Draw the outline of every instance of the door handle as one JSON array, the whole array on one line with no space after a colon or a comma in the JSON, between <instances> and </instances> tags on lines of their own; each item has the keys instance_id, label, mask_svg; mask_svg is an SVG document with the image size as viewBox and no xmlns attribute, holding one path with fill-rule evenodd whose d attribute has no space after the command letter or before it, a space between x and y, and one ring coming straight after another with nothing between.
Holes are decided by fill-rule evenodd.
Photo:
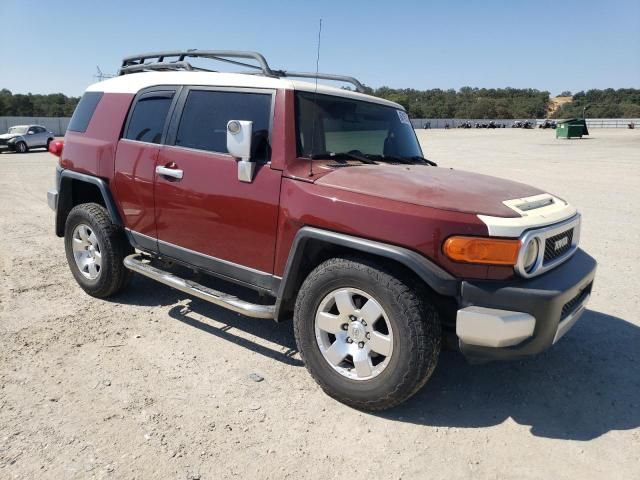
<instances>
[{"instance_id":1,"label":"door handle","mask_svg":"<svg viewBox=\"0 0 640 480\"><path fill-rule=\"evenodd\" d=\"M161 166L157 166L156 169L156 173L163 176L171 177L177 179L182 179L183 177L183 170Z\"/></svg>"}]
</instances>

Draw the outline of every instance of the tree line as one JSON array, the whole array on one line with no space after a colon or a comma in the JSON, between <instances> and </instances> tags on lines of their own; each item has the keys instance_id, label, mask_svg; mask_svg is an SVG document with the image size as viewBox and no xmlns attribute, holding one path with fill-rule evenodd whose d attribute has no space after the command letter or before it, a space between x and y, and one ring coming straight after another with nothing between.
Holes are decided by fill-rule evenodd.
<instances>
[{"instance_id":1,"label":"tree line","mask_svg":"<svg viewBox=\"0 0 640 480\"><path fill-rule=\"evenodd\" d=\"M446 90L438 89L423 90L409 89L392 89L387 86L375 89L369 89L369 93L395 102L403 105L411 118L441 118L482 119L501 118L505 119L526 118L540 118L545 117L550 96L549 92L532 89L521 89L509 88L493 89L464 87L458 90L450 89Z\"/></svg>"},{"instance_id":2,"label":"tree line","mask_svg":"<svg viewBox=\"0 0 640 480\"><path fill-rule=\"evenodd\" d=\"M412 118L502 119L535 118L543 118L547 116L550 97L549 92L532 89L501 88L493 89L464 87L458 90L432 89L428 90L380 88L374 89L366 87L367 93L396 102L404 106ZM582 116L583 107L588 106L587 116L594 118L640 118L640 89L616 89L594 90L581 91L572 95L570 91L562 93L572 96L572 102L564 104L553 114L553 118L566 118ZM61 93L43 95L39 94L14 94L7 89L1 89L0 94L0 116L71 117L80 97L68 97Z\"/></svg>"},{"instance_id":3,"label":"tree line","mask_svg":"<svg viewBox=\"0 0 640 480\"><path fill-rule=\"evenodd\" d=\"M9 89L0 89L0 116L23 116L46 117L67 117L71 116L79 100L79 97L68 97L61 93L43 95L39 94L13 94Z\"/></svg>"},{"instance_id":4,"label":"tree line","mask_svg":"<svg viewBox=\"0 0 640 480\"><path fill-rule=\"evenodd\" d=\"M582 117L584 107L588 107L586 114L587 118L640 118L640 89L613 89L597 90L593 89L586 92L582 91L572 95L572 102L564 104L554 113L553 118L561 118Z\"/></svg>"}]
</instances>

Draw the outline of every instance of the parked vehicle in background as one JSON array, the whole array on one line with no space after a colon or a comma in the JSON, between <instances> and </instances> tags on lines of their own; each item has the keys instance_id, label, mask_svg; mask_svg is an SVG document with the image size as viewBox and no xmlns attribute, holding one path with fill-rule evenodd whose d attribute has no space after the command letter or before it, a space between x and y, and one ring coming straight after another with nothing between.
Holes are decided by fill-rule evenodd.
<instances>
[{"instance_id":1,"label":"parked vehicle in background","mask_svg":"<svg viewBox=\"0 0 640 480\"><path fill-rule=\"evenodd\" d=\"M549 129L547 128L555 129L557 128L557 124L554 120L546 119L539 125L539 128L544 129Z\"/></svg>"},{"instance_id":2,"label":"parked vehicle in background","mask_svg":"<svg viewBox=\"0 0 640 480\"><path fill-rule=\"evenodd\" d=\"M38 148L44 148L48 149L50 143L54 138L54 134L43 126L37 125L20 125L10 127L7 133L0 135L0 150L10 150L19 153L26 153L29 149Z\"/></svg>"},{"instance_id":3,"label":"parked vehicle in background","mask_svg":"<svg viewBox=\"0 0 640 480\"><path fill-rule=\"evenodd\" d=\"M188 50L125 57L120 76L90 86L77 106L63 142L54 141L49 150L59 157L56 188L48 192L48 203L55 212L55 233L64 239L67 261L78 284L89 294L104 299L123 289L134 272L248 317L280 321L293 319L297 347L309 372L328 395L356 408L374 411L392 407L411 397L430 379L438 361L443 337L455 341L461 352L472 361L511 359L537 354L558 342L585 310L595 275L596 261L579 248L581 214L565 200L528 185L441 167L425 158L405 109L397 103L363 94L364 86L353 77L272 70L262 55L252 52ZM197 71L187 60L191 58L238 62L253 70L252 74ZM291 80L291 76L352 82L358 92Z\"/></svg>"}]
</instances>

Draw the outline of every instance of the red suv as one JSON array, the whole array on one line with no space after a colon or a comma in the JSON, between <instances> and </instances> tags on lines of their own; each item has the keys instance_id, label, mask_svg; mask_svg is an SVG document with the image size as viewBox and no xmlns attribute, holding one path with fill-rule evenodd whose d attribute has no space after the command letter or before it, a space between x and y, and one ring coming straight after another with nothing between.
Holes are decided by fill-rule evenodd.
<instances>
[{"instance_id":1,"label":"red suv","mask_svg":"<svg viewBox=\"0 0 640 480\"><path fill-rule=\"evenodd\" d=\"M472 361L518 358L538 353L555 343L583 313L592 287L597 262L578 247L581 215L563 199L526 185L487 176L439 167L425 159L405 109L396 103L360 93L362 85L352 77L273 70L259 53L193 50L153 53L125 58L119 76L88 87L74 114L63 142L53 142L49 150L60 157L56 189L48 192L49 205L56 211L55 233L64 239L69 266L80 287L99 299L119 292L134 271L199 298L251 317L281 321L293 317L296 342L309 372L330 396L362 410L382 410L406 400L425 384L436 366L443 339L455 339L462 353ZM188 63L192 59L238 63L250 70L242 74L207 71ZM351 82L357 91L333 88L317 84L317 78ZM292 81L292 77L315 77L315 82Z\"/></svg>"}]
</instances>

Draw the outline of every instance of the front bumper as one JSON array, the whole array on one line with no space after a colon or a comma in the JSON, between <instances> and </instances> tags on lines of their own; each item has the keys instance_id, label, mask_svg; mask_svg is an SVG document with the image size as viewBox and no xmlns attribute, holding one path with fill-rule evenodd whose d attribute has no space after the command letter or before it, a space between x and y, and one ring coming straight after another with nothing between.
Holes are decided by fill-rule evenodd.
<instances>
[{"instance_id":1,"label":"front bumper","mask_svg":"<svg viewBox=\"0 0 640 480\"><path fill-rule=\"evenodd\" d=\"M596 271L596 260L579 248L574 255L563 264L536 278L515 280L509 283L501 282L463 281L461 285L460 309L457 315L456 328L462 353L471 361L478 362L496 360L516 359L540 353L557 341L572 327L586 308Z\"/></svg>"}]
</instances>

